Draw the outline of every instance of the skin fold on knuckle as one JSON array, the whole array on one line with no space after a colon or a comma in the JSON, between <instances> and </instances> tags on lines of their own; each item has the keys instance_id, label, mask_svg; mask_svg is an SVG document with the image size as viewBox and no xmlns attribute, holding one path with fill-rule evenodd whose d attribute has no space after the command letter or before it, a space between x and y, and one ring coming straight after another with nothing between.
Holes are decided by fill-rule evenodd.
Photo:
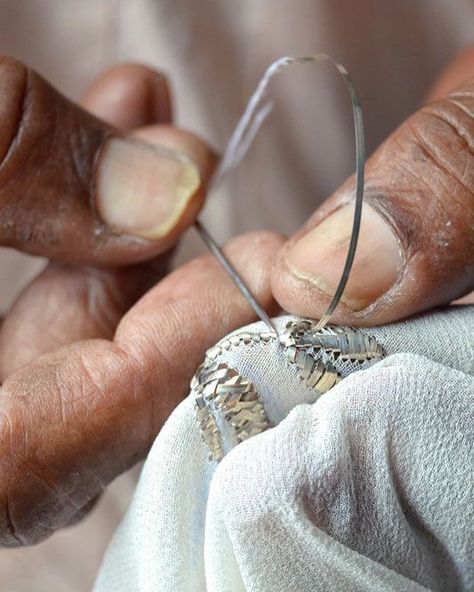
<instances>
[{"instance_id":1,"label":"skin fold on knuckle","mask_svg":"<svg viewBox=\"0 0 474 592\"><path fill-rule=\"evenodd\" d=\"M58 258L65 258L73 236L77 253L83 248L92 252L101 241L104 231L93 206L94 189L93 182L96 157L105 139L114 130L77 106L72 104L32 70L9 58L0 58L0 71L3 83L0 92L0 216L0 239L3 245L17 247L33 254L42 254L46 251ZM77 234L78 220L83 230Z\"/></svg>"},{"instance_id":2,"label":"skin fold on knuckle","mask_svg":"<svg viewBox=\"0 0 474 592\"><path fill-rule=\"evenodd\" d=\"M471 290L473 285L474 244L474 96L472 85L462 92L452 94L448 98L424 107L397 130L392 138L381 151L375 166L368 177L368 199L395 228L405 251L407 273L416 271L416 275L432 294L434 304L446 302ZM429 304L425 295L423 307Z\"/></svg>"},{"instance_id":3,"label":"skin fold on knuckle","mask_svg":"<svg viewBox=\"0 0 474 592\"><path fill-rule=\"evenodd\" d=\"M4 163L8 158L9 152L14 148L14 144L18 137L22 126L22 121L24 114L24 109L28 94L28 72L25 66L11 58L0 56L0 75L2 82L0 89L0 128L2 133L0 135L0 163Z\"/></svg>"},{"instance_id":4,"label":"skin fold on knuckle","mask_svg":"<svg viewBox=\"0 0 474 592\"><path fill-rule=\"evenodd\" d=\"M33 544L46 538L52 531L47 519L53 514L56 520L64 510L55 489L34 465L34 460L29 458L28 448L28 432L26 427L24 410L21 402L8 405L8 387L1 390L2 404L0 412L0 448L1 452L0 469L2 477L0 489L0 546L11 547ZM29 427L34 430L34 426Z\"/></svg>"}]
</instances>

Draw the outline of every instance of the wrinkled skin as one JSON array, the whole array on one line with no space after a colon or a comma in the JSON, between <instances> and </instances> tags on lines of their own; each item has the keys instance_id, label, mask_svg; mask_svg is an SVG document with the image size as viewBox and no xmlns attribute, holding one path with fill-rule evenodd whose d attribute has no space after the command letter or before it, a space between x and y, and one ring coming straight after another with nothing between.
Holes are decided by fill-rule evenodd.
<instances>
[{"instance_id":1,"label":"wrinkled skin","mask_svg":"<svg viewBox=\"0 0 474 592\"><path fill-rule=\"evenodd\" d=\"M199 210L216 157L198 138L169 126L172 112L165 79L145 67L128 65L111 70L91 87L83 105L101 120L65 100L40 78L12 60L0 60L0 212L0 244L52 258L46 270L26 288L5 319L0 336L0 375L3 383L0 404L0 545L13 546L35 543L84 515L107 483L144 456L167 416L186 393L189 380L207 348L227 332L254 319L253 314L222 269L210 256L197 259L167 276L170 247ZM454 299L472 289L474 251L473 80L466 82L474 60L463 57L433 91L440 100L423 108L398 129L371 158L367 171L367 199L394 227L404 251L406 265L396 293L390 295L391 307L385 307L384 296L367 309L356 313L342 305L335 320L356 325L386 322ZM97 214L94 175L98 154L109 137L143 127L148 141L193 149L205 181L172 235L156 241L129 238L105 226ZM328 296L295 278L285 266L285 253L300 236L354 195L352 178L320 208L301 231L286 243L274 233L257 233L231 241L227 251L262 304L272 314L278 309L272 294L289 311L316 317L327 307ZM447 211L452 224L440 226ZM461 82L465 86L442 99Z\"/></svg>"},{"instance_id":2,"label":"wrinkled skin","mask_svg":"<svg viewBox=\"0 0 474 592\"><path fill-rule=\"evenodd\" d=\"M442 304L446 304L472 291L474 286L474 50L460 57L447 72L433 91L430 102L409 118L383 143L368 161L366 169L365 199L388 223L398 240L403 255L404 265L401 276L394 288L360 311L354 311L342 304L333 318L335 322L359 325L366 325L387 323ZM354 178L350 178L308 221L285 245L279 254L272 277L273 291L282 307L297 314L315 317L321 316L328 303L327 297L312 284L297 277L288 269L286 255L293 245L311 229L354 197ZM358 264L357 255L352 276L364 275L368 270Z\"/></svg>"},{"instance_id":3,"label":"wrinkled skin","mask_svg":"<svg viewBox=\"0 0 474 592\"><path fill-rule=\"evenodd\" d=\"M10 58L0 58L0 132L0 243L30 253L75 263L107 265L123 265L148 259L169 249L181 232L193 221L203 202L206 182L215 163L215 156L204 144L191 134L169 129L164 125L153 130L152 139L155 143L172 147L177 143L185 153L192 145L192 156L198 161L204 182L189 205L186 214L170 234L157 241L150 241L125 235L106 225L98 215L97 166L105 147L111 138L124 136L125 129L120 130L67 100L36 73ZM169 103L166 79L155 76L153 83L161 89L157 92L162 102ZM158 123L170 123L170 106L164 105ZM136 78L142 74L151 78L152 73L143 68L132 75ZM120 117L126 121L129 115L122 113ZM134 107L142 110L141 104ZM90 101L96 100L92 94Z\"/></svg>"}]
</instances>

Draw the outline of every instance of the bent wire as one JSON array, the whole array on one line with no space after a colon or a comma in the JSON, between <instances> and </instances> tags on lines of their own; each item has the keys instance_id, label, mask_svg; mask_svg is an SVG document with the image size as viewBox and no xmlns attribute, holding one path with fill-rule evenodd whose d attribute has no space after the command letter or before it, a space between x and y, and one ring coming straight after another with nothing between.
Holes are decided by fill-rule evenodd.
<instances>
[{"instance_id":1,"label":"bent wire","mask_svg":"<svg viewBox=\"0 0 474 592\"><path fill-rule=\"evenodd\" d=\"M326 311L316 325L315 330L320 330L327 325L343 294L353 265L360 229L364 191L365 149L365 141L362 108L355 86L346 69L326 54L321 53L313 56L297 57L283 57L271 64L260 81L232 135L219 165L209 187L209 192L213 191L242 160L261 126L272 110L272 103L267 97L271 79L280 72L292 66L324 61L328 61L333 64L342 77L348 90L352 105L355 136L356 171L356 185L355 208L351 237L344 267L335 293ZM219 261L258 316L269 328L272 332L276 332L274 324L216 241L199 220L194 223L196 229L207 246Z\"/></svg>"}]
</instances>

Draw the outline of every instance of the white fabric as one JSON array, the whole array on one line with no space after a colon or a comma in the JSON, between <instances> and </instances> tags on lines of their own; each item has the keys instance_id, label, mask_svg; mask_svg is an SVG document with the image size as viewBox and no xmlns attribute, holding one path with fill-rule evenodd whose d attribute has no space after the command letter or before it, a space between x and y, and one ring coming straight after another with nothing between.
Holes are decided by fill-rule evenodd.
<instances>
[{"instance_id":1,"label":"white fabric","mask_svg":"<svg viewBox=\"0 0 474 592\"><path fill-rule=\"evenodd\" d=\"M437 75L457 53L473 40L474 4L468 0L362 0L344 2L307 0L0 0L0 53L13 56L36 68L71 99L78 101L88 84L103 70L120 61L140 61L168 73L172 84L178 124L202 135L222 151L260 76L272 60L284 54L300 55L325 50L348 67L362 97L369 153L410 113L417 108ZM226 185L222 194L212 199L203 215L207 224L222 241L237 233L257 228L273 228L289 235L311 214L316 206L353 171L353 133L350 109L341 80L327 65L290 73L275 87L276 113L265 125L248 156ZM0 588L6 592L83 592L89 589L104 542L134 485L134 476L126 475L110 486L106 497L82 525L60 532L40 546L26 550L0 550ZM17 292L42 265L42 261L5 249L0 249L0 309L4 315ZM182 260L196 254L203 247L192 231L183 240Z\"/></svg>"},{"instance_id":2,"label":"white fabric","mask_svg":"<svg viewBox=\"0 0 474 592\"><path fill-rule=\"evenodd\" d=\"M402 323L366 330L382 344L389 356L367 369L352 374L320 398L300 381L297 372L275 343L239 345L218 357L254 382L263 399L267 415L276 426L231 450L219 465L208 460L190 396L175 410L159 435L144 466L134 499L108 550L94 592L181 592L368 591L474 590L474 427L474 307L452 307ZM262 331L262 324L255 324L245 330ZM280 330L289 317L278 320Z\"/></svg>"}]
</instances>

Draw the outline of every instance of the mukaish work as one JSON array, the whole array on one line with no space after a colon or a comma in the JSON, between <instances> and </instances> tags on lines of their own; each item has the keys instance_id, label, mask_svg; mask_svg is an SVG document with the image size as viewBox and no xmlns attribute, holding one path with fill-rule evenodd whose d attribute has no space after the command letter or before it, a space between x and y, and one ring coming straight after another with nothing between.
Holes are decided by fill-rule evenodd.
<instances>
[{"instance_id":1,"label":"mukaish work","mask_svg":"<svg viewBox=\"0 0 474 592\"><path fill-rule=\"evenodd\" d=\"M232 136L211 184L211 189L215 188L242 159L263 122L272 109L272 102L267 100L268 87L272 78L281 71L293 66L326 60L332 63L342 77L349 92L352 104L355 133L356 173L356 188L354 218L351 238L345 263L338 286L328 308L319 321L303 319L288 323L282 335L278 335L274 324L205 227L198 221L194 224L203 240L222 265L257 314L270 330L265 339L278 339L290 364L296 365L300 377L315 393L324 394L344 378L337 367L346 362L353 364L345 368L346 374L359 369L361 363L384 356L382 348L374 339L354 329L328 326L329 321L340 300L346 286L353 263L360 229L364 191L365 145L362 110L354 85L345 68L324 54L299 58L284 57L271 64L262 78ZM262 334L254 335L244 333L233 335L209 352L205 361L196 374L190 386L195 397L197 416L203 438L209 449L211 459L220 460L224 455L223 438L227 437L234 445L267 429L270 424L260 397L252 383L226 364L216 362L219 348L225 347L224 342L230 347L242 340L264 339Z\"/></svg>"},{"instance_id":2,"label":"mukaish work","mask_svg":"<svg viewBox=\"0 0 474 592\"><path fill-rule=\"evenodd\" d=\"M203 439L210 451L209 458L220 462L224 455L224 450L222 442L222 434L219 428L219 424L224 422L234 437L237 444L249 438L266 430L270 423L267 417L261 400L253 384L242 376L234 369L223 363L211 362L209 366L204 364L197 372L191 384L191 389L195 396L196 412Z\"/></svg>"},{"instance_id":3,"label":"mukaish work","mask_svg":"<svg viewBox=\"0 0 474 592\"><path fill-rule=\"evenodd\" d=\"M302 319L289 322L280 338L289 361L297 365L301 372L300 377L312 388L322 394L330 389L342 379L342 375L336 368L337 361L349 361L356 364L356 368L366 361L382 358L384 354L382 346L372 337L358 330L352 328L335 326L328 326L321 329L317 328L318 322L310 319Z\"/></svg>"},{"instance_id":4,"label":"mukaish work","mask_svg":"<svg viewBox=\"0 0 474 592\"><path fill-rule=\"evenodd\" d=\"M277 339L276 333L267 331L262 332L242 331L225 338L207 352L205 361L197 371L191 383L191 393L194 397L196 414L203 440L208 448L210 460L220 461L226 455L224 441L232 447L251 437L261 433L271 426L263 401L254 384L236 369L219 359L224 352L243 346L258 344L265 346ZM384 350L374 337L360 330L330 326L317 330L317 322L309 319L297 319L289 322L278 338L288 363L297 367L299 379L320 396L328 391L349 374L361 369L383 357Z\"/></svg>"}]
</instances>

